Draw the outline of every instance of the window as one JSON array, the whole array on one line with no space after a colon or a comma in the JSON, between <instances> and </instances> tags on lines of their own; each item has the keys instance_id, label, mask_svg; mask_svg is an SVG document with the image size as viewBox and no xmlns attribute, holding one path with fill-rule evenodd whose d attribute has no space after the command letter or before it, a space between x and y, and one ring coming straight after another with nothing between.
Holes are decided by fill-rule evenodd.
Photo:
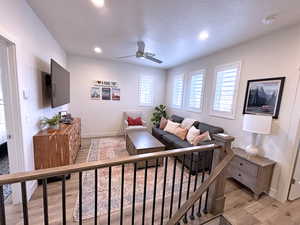
<instances>
[{"instance_id":1,"label":"window","mask_svg":"<svg viewBox=\"0 0 300 225\"><path fill-rule=\"evenodd\" d=\"M188 96L187 102L187 106L188 110L195 111L201 111L202 109L203 96L204 84L204 77L205 71L203 70L201 71L196 72L192 73L189 77L188 84L188 89L187 98Z\"/></svg>"},{"instance_id":2,"label":"window","mask_svg":"<svg viewBox=\"0 0 300 225\"><path fill-rule=\"evenodd\" d=\"M181 108L182 104L183 92L183 75L179 75L175 77L174 76L173 85L172 103L172 106L176 108Z\"/></svg>"},{"instance_id":3,"label":"window","mask_svg":"<svg viewBox=\"0 0 300 225\"><path fill-rule=\"evenodd\" d=\"M146 76L142 75L140 78L139 83L139 102L141 106L153 106L153 88L154 80L152 76Z\"/></svg>"},{"instance_id":4,"label":"window","mask_svg":"<svg viewBox=\"0 0 300 225\"><path fill-rule=\"evenodd\" d=\"M238 87L241 63L237 62L238 63L227 64L229 65L218 66L216 69L214 83L214 88L212 110L212 115L219 116L227 118L234 119L235 115L235 107L237 96Z\"/></svg>"}]
</instances>

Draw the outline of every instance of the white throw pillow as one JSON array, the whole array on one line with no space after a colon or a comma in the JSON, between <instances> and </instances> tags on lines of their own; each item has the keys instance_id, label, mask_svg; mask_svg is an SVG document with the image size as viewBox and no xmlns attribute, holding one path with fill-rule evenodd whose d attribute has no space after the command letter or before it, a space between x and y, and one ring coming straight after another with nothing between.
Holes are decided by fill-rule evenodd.
<instances>
[{"instance_id":1,"label":"white throw pillow","mask_svg":"<svg viewBox=\"0 0 300 225\"><path fill-rule=\"evenodd\" d=\"M181 127L186 129L190 129L193 125L196 120L189 118L185 118L182 122L180 126Z\"/></svg>"},{"instance_id":2,"label":"white throw pillow","mask_svg":"<svg viewBox=\"0 0 300 225\"><path fill-rule=\"evenodd\" d=\"M175 122L173 122L169 120L168 121L166 127L165 126L164 131L174 134L176 133L176 128L180 126L180 124Z\"/></svg>"},{"instance_id":3,"label":"white throw pillow","mask_svg":"<svg viewBox=\"0 0 300 225\"><path fill-rule=\"evenodd\" d=\"M194 138L198 136L200 134L200 130L195 128L193 125L189 130L186 138L189 143L193 144L193 142Z\"/></svg>"}]
</instances>

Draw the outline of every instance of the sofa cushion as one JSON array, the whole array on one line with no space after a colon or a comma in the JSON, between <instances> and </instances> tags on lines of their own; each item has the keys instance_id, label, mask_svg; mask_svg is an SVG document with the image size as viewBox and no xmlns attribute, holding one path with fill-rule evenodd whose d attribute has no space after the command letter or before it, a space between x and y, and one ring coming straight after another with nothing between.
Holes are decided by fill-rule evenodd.
<instances>
[{"instance_id":1,"label":"sofa cushion","mask_svg":"<svg viewBox=\"0 0 300 225\"><path fill-rule=\"evenodd\" d=\"M213 126L205 123L199 122L198 129L200 130L201 134L207 131L211 134L210 135L219 133L223 133L224 132L223 128Z\"/></svg>"},{"instance_id":2,"label":"sofa cushion","mask_svg":"<svg viewBox=\"0 0 300 225\"><path fill-rule=\"evenodd\" d=\"M179 143L179 141L175 143L174 146L174 147L179 148L183 148L192 147L192 146L189 142L185 141L180 141Z\"/></svg>"},{"instance_id":3,"label":"sofa cushion","mask_svg":"<svg viewBox=\"0 0 300 225\"><path fill-rule=\"evenodd\" d=\"M183 123L181 122L185 119L184 118L176 115L172 115L170 119L172 121L178 123Z\"/></svg>"},{"instance_id":4,"label":"sofa cushion","mask_svg":"<svg viewBox=\"0 0 300 225\"><path fill-rule=\"evenodd\" d=\"M181 125L179 123L173 122L169 120L168 121L166 127L165 126L164 131L166 131L170 133L175 134L176 128L177 128Z\"/></svg>"},{"instance_id":5,"label":"sofa cushion","mask_svg":"<svg viewBox=\"0 0 300 225\"><path fill-rule=\"evenodd\" d=\"M165 142L171 145L171 147L173 147L177 148L181 146L184 142L188 143L187 142L182 140L178 137L172 134L165 134L167 135L163 135L162 138Z\"/></svg>"}]
</instances>

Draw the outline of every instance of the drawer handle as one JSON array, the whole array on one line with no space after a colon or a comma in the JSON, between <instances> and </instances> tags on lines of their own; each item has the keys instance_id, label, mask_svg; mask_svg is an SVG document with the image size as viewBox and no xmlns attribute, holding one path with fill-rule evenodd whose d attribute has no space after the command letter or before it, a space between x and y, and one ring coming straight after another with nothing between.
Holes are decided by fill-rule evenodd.
<instances>
[{"instance_id":1,"label":"drawer handle","mask_svg":"<svg viewBox=\"0 0 300 225\"><path fill-rule=\"evenodd\" d=\"M240 163L240 166L243 166L243 163Z\"/></svg>"},{"instance_id":2,"label":"drawer handle","mask_svg":"<svg viewBox=\"0 0 300 225\"><path fill-rule=\"evenodd\" d=\"M240 177L243 175L239 174L237 175Z\"/></svg>"}]
</instances>

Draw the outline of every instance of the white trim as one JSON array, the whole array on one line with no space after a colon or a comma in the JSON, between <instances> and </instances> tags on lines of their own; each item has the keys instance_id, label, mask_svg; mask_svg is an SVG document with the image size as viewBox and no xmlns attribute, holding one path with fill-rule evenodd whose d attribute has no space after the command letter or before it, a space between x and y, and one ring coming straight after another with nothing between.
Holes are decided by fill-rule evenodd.
<instances>
[{"instance_id":1,"label":"white trim","mask_svg":"<svg viewBox=\"0 0 300 225\"><path fill-rule=\"evenodd\" d=\"M19 90L17 69L18 67L17 52L16 45L22 46L18 40L0 27L0 38L5 45L4 47L7 49L6 54L6 68L1 79L3 83L3 96L6 102L5 111L7 130L8 134L13 134L11 139L8 140L10 173L23 172L26 170L25 163L22 123L21 113L20 94ZM13 191L12 198L14 203L18 203L21 202L21 192L18 183L11 186ZM35 188L34 182L29 182L28 184L30 188ZM28 197L30 198L34 190L34 189L28 191Z\"/></svg>"},{"instance_id":2,"label":"white trim","mask_svg":"<svg viewBox=\"0 0 300 225\"><path fill-rule=\"evenodd\" d=\"M185 110L190 112L201 113L203 112L204 103L204 99L206 83L206 69L199 69L201 70L197 70L189 72L186 79L186 87L184 95L185 102L184 107ZM197 75L199 74L203 74L203 84L201 96L200 108L196 108L190 107L188 106L189 102L190 92L189 94L191 84L191 80L192 76Z\"/></svg>"},{"instance_id":3,"label":"white trim","mask_svg":"<svg viewBox=\"0 0 300 225\"><path fill-rule=\"evenodd\" d=\"M228 119L235 119L236 113L236 107L239 89L241 73L242 63L242 61L236 61L234 62L216 66L214 71L213 86L210 101L210 103L209 116L213 116ZM217 72L223 68L237 66L238 69L237 76L235 84L236 84L235 89L235 93L233 99L233 103L231 112L225 112L213 110L214 101L216 88L217 74Z\"/></svg>"}]
</instances>

